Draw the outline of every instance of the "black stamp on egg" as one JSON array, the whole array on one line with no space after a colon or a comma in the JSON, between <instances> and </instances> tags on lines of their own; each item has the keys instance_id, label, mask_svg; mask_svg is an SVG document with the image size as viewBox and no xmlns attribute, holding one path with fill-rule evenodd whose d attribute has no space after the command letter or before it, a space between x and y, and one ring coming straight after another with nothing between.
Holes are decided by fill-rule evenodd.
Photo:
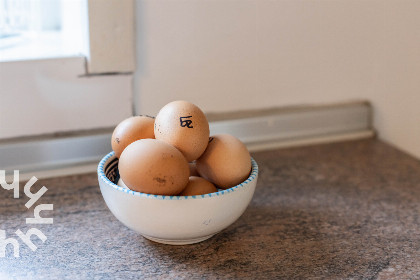
<instances>
[{"instance_id":1,"label":"black stamp on egg","mask_svg":"<svg viewBox=\"0 0 420 280\"><path fill-rule=\"evenodd\" d=\"M180 126L182 127L193 128L192 121L192 120L188 119L192 117L193 116L183 116L185 117L180 117Z\"/></svg>"}]
</instances>

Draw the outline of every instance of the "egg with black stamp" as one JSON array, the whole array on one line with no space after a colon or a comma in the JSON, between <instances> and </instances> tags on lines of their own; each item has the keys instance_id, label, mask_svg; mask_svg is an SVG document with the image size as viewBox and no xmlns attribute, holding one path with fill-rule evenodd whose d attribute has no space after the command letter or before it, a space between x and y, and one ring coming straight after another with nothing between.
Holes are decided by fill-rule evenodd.
<instances>
[{"instance_id":1,"label":"egg with black stamp","mask_svg":"<svg viewBox=\"0 0 420 280\"><path fill-rule=\"evenodd\" d=\"M209 129L209 124L205 115L199 107L187 101L173 101L164 106L159 112L156 117L154 127L154 132L156 139L164 141L175 147L182 152L188 162L190 162L200 157L207 147L210 130Z\"/></svg>"}]
</instances>

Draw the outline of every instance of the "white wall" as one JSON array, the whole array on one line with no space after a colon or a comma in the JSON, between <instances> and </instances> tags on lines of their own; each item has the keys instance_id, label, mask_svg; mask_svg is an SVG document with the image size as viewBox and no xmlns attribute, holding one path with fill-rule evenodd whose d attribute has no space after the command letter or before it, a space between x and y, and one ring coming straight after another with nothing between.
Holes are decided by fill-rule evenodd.
<instances>
[{"instance_id":1,"label":"white wall","mask_svg":"<svg viewBox=\"0 0 420 280\"><path fill-rule=\"evenodd\" d=\"M420 70L420 1L378 0L353 1L295 0L276 1L260 0L223 1L217 0L145 0L137 2L137 35L138 69L135 76L135 105L139 113L156 114L160 107L173 99L185 99L196 103L208 112L216 112L307 104L331 103L357 99L369 99L375 108L374 122L380 137L406 151L420 157Z\"/></svg>"},{"instance_id":2,"label":"white wall","mask_svg":"<svg viewBox=\"0 0 420 280\"><path fill-rule=\"evenodd\" d=\"M26 61L0 62L0 139L42 134L108 127L113 127L126 117L132 115L132 75L94 76L85 76L85 58L80 57L49 59Z\"/></svg>"},{"instance_id":3,"label":"white wall","mask_svg":"<svg viewBox=\"0 0 420 280\"><path fill-rule=\"evenodd\" d=\"M381 138L410 153L420 159L420 34L420 1L386 1L381 10L383 23L381 42L377 50L378 55L375 72L374 90L367 96L373 103L375 115L375 126L378 130Z\"/></svg>"}]
</instances>

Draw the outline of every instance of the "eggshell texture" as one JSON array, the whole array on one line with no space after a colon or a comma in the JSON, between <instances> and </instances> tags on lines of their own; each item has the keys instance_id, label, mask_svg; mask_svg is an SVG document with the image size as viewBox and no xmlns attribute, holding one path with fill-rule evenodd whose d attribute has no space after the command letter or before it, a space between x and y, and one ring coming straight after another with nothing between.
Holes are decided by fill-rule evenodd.
<instances>
[{"instance_id":1,"label":"eggshell texture","mask_svg":"<svg viewBox=\"0 0 420 280\"><path fill-rule=\"evenodd\" d=\"M208 143L209 131L209 124L203 112L195 105L189 102L183 101L175 101L166 105L161 109L156 117L154 129L155 137L172 145L181 151L188 161L190 162L198 158L204 151Z\"/></svg>"},{"instance_id":2,"label":"eggshell texture","mask_svg":"<svg viewBox=\"0 0 420 280\"><path fill-rule=\"evenodd\" d=\"M179 195L186 196L199 195L217 192L217 188L210 182L203 178L195 176L190 176L189 181L187 185L184 190Z\"/></svg>"},{"instance_id":3,"label":"eggshell texture","mask_svg":"<svg viewBox=\"0 0 420 280\"><path fill-rule=\"evenodd\" d=\"M111 142L112 148L115 153L115 155L119 158L122 152L127 146L135 141L142 139L150 138L154 139L154 118L147 116L135 116L126 119L119 123L114 130L112 135Z\"/></svg>"},{"instance_id":4,"label":"eggshell texture","mask_svg":"<svg viewBox=\"0 0 420 280\"><path fill-rule=\"evenodd\" d=\"M180 151L168 144L162 141L153 139L144 139L133 142L124 149L119 160L119 170L121 178L128 188L135 191L146 193L164 195L177 195L185 188L189 180L189 168L188 163Z\"/></svg>"},{"instance_id":5,"label":"eggshell texture","mask_svg":"<svg viewBox=\"0 0 420 280\"><path fill-rule=\"evenodd\" d=\"M244 144L234 136L226 134L220 134L210 137L209 143L205 152L196 162L197 170L200 176L212 182L224 190L239 184L248 178L251 168L251 160L249 152Z\"/></svg>"}]
</instances>

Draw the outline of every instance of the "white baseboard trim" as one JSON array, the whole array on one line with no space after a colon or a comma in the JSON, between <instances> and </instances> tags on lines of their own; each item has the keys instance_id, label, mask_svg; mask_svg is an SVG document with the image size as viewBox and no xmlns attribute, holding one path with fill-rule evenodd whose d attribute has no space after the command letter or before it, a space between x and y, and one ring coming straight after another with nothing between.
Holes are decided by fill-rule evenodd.
<instances>
[{"instance_id":1,"label":"white baseboard trim","mask_svg":"<svg viewBox=\"0 0 420 280\"><path fill-rule=\"evenodd\" d=\"M254 152L275 149L314 145L324 144L331 143L348 141L364 139L371 138L375 136L374 131L365 130L367 131L354 132L338 134L322 136L313 137L304 139L294 139L281 141L265 142L248 144L247 146L250 151Z\"/></svg>"},{"instance_id":2,"label":"white baseboard trim","mask_svg":"<svg viewBox=\"0 0 420 280\"><path fill-rule=\"evenodd\" d=\"M244 142L251 152L278 148L291 147L360 139L372 137L375 135L371 121L371 108L369 104L361 102L357 103L333 106L315 107L281 110L268 115L263 112L250 112L247 116L242 114L241 118L217 121L210 123L211 134L228 133L236 136ZM13 170L20 170L20 180L24 181L35 175L38 178L45 178L84 173L95 172L97 164L101 158L111 150L110 140L112 130L93 135L82 135L78 136L53 138L0 143L0 169L5 170L9 181Z\"/></svg>"}]
</instances>

